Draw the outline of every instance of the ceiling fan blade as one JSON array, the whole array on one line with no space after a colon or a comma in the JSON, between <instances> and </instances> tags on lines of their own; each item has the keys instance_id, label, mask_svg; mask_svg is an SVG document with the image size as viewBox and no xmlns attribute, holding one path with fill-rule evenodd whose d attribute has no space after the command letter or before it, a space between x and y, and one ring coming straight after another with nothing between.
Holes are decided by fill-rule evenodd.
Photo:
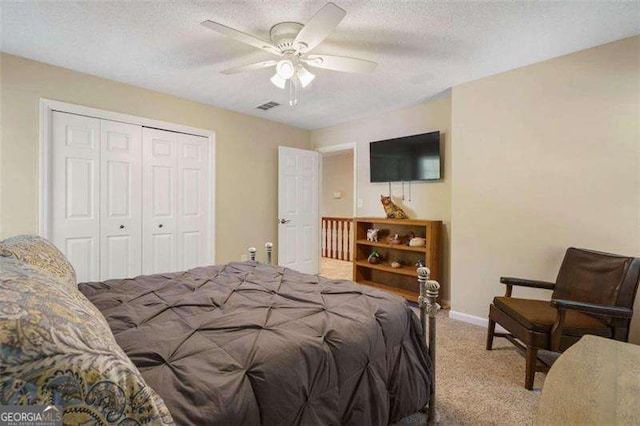
<instances>
[{"instance_id":1,"label":"ceiling fan blade","mask_svg":"<svg viewBox=\"0 0 640 426\"><path fill-rule=\"evenodd\" d=\"M221 71L222 74L233 74L250 71L254 71L271 67L276 65L278 61L272 60L266 61L245 65L232 68Z\"/></svg>"},{"instance_id":2,"label":"ceiling fan blade","mask_svg":"<svg viewBox=\"0 0 640 426\"><path fill-rule=\"evenodd\" d=\"M318 11L300 31L293 43L297 50L301 52L309 52L323 41L336 27L346 15L346 11L332 3L328 3Z\"/></svg>"},{"instance_id":3,"label":"ceiling fan blade","mask_svg":"<svg viewBox=\"0 0 640 426\"><path fill-rule=\"evenodd\" d=\"M309 55L301 59L301 60L310 66L314 67L343 72L360 73L370 73L374 71L378 63L356 58L327 55Z\"/></svg>"},{"instance_id":4,"label":"ceiling fan blade","mask_svg":"<svg viewBox=\"0 0 640 426\"><path fill-rule=\"evenodd\" d=\"M226 26L212 21L208 20L202 22L201 25L220 34L260 49L267 51L267 52L281 56L282 54L279 49L274 46L270 43L259 39L253 36Z\"/></svg>"}]
</instances>

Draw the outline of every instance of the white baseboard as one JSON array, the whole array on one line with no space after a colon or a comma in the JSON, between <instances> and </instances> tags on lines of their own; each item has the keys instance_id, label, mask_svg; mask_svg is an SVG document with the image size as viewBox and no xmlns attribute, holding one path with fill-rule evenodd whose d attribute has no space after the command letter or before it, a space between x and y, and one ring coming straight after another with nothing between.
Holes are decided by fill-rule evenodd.
<instances>
[{"instance_id":1,"label":"white baseboard","mask_svg":"<svg viewBox=\"0 0 640 426\"><path fill-rule=\"evenodd\" d=\"M472 324L486 328L488 327L488 319L486 318L476 316L451 310L449 312L449 317L453 319ZM503 333L507 333L507 331L500 326L496 324L496 329L495 331Z\"/></svg>"},{"instance_id":2,"label":"white baseboard","mask_svg":"<svg viewBox=\"0 0 640 426\"><path fill-rule=\"evenodd\" d=\"M449 317L453 319L461 321L480 326L486 328L488 325L488 319L452 310L449 310Z\"/></svg>"}]
</instances>

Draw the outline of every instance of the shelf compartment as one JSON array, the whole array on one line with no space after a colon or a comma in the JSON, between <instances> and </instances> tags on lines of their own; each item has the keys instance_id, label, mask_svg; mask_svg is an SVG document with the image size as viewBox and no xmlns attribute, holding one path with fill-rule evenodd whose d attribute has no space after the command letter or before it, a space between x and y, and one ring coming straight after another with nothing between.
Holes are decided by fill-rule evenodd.
<instances>
[{"instance_id":1,"label":"shelf compartment","mask_svg":"<svg viewBox=\"0 0 640 426\"><path fill-rule=\"evenodd\" d=\"M356 261L356 266L361 267L399 274L415 277L417 282L418 275L417 274L417 267L411 266L402 266L399 268L393 268L389 265L383 263L379 264L371 264L366 261Z\"/></svg>"},{"instance_id":2,"label":"shelf compartment","mask_svg":"<svg viewBox=\"0 0 640 426\"><path fill-rule=\"evenodd\" d=\"M383 248L388 249L409 251L423 253L428 249L424 246L420 247L415 247L404 245L393 245L386 243L378 242L374 242L367 240L360 239L356 241L356 244L366 246Z\"/></svg>"}]
</instances>

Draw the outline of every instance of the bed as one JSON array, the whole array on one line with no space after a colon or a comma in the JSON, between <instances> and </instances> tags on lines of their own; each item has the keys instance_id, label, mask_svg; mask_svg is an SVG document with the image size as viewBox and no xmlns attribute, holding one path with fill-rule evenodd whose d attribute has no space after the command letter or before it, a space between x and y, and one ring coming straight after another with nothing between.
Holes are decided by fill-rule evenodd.
<instances>
[{"instance_id":1,"label":"bed","mask_svg":"<svg viewBox=\"0 0 640 426\"><path fill-rule=\"evenodd\" d=\"M105 316L119 344L139 369L148 384L160 394L178 425L241 424L256 425L319 424L387 425L419 410L429 402L434 371L419 320L402 299L391 294L344 280L331 280L271 265L251 261L197 268L185 272L138 277L133 279L79 284L80 290Z\"/></svg>"},{"instance_id":2,"label":"bed","mask_svg":"<svg viewBox=\"0 0 640 426\"><path fill-rule=\"evenodd\" d=\"M51 244L35 236L0 243L0 297L0 325L5 373L0 384L0 402L9 405L55 404L63 408L65 424L176 424L180 425L239 424L255 425L318 424L386 425L426 407L432 419L435 412L434 358L438 283L428 280L428 268L418 268L417 275L420 285L420 321L402 298L345 280L332 280L270 265L271 244L265 264L255 261L255 249L250 261L197 268L183 272L75 285L75 276L68 262ZM424 344L428 325L430 346Z\"/></svg>"}]
</instances>

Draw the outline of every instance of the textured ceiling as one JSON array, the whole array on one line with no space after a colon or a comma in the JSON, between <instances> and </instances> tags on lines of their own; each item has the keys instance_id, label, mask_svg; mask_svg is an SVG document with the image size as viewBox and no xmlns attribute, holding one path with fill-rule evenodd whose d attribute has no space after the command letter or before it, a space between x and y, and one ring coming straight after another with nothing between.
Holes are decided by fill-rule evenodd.
<instances>
[{"instance_id":1,"label":"textured ceiling","mask_svg":"<svg viewBox=\"0 0 640 426\"><path fill-rule=\"evenodd\" d=\"M326 1L184 2L1 2L1 51L205 103L310 129L318 128L423 102L440 94L457 84L634 35L640 33L640 2L398 2L333 1L347 11L347 15L331 36L313 52L358 57L379 62L378 70L367 76L314 69L317 79L301 93L300 102L294 109L287 105L288 93L270 84L271 70L235 75L220 75L222 69L272 58L269 54L221 36L198 25L202 20L210 19L268 40L268 30L275 23L285 21L306 22ZM254 109L258 105L272 100L284 104L267 112Z\"/></svg>"}]
</instances>

